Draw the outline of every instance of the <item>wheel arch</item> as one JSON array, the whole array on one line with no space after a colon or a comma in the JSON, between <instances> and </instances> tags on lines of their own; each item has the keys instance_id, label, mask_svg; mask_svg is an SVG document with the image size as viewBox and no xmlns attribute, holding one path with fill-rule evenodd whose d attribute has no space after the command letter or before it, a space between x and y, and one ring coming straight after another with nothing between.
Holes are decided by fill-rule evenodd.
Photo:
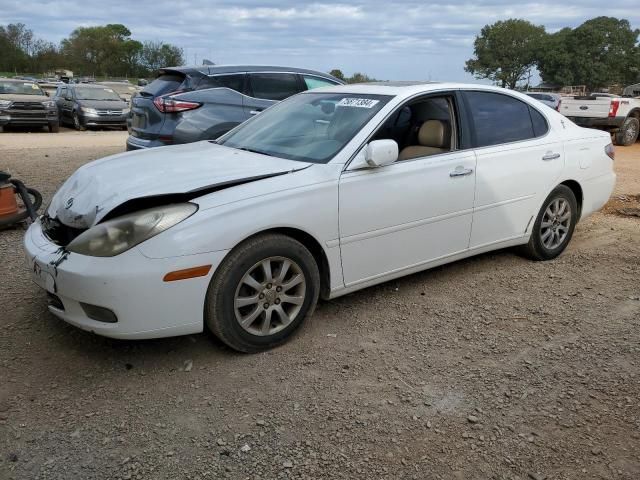
<instances>
[{"instance_id":1,"label":"wheel arch","mask_svg":"<svg viewBox=\"0 0 640 480\"><path fill-rule=\"evenodd\" d=\"M635 108L629 112L628 117L633 117L638 119L639 121L640 119L640 108Z\"/></svg>"},{"instance_id":2,"label":"wheel arch","mask_svg":"<svg viewBox=\"0 0 640 480\"><path fill-rule=\"evenodd\" d=\"M570 179L562 182L558 185L564 185L571 189L575 196L578 207L578 214L577 218L580 219L582 214L583 199L583 190L580 184L575 180Z\"/></svg>"},{"instance_id":3,"label":"wheel arch","mask_svg":"<svg viewBox=\"0 0 640 480\"><path fill-rule=\"evenodd\" d=\"M296 240L305 246L314 257L320 273L320 295L322 299L328 299L330 294L331 286L331 272L328 257L324 249L319 241L314 236L303 230L295 227L273 227L267 229L261 230L252 234L238 242L234 248L248 240L261 235L273 233L285 235Z\"/></svg>"}]
</instances>

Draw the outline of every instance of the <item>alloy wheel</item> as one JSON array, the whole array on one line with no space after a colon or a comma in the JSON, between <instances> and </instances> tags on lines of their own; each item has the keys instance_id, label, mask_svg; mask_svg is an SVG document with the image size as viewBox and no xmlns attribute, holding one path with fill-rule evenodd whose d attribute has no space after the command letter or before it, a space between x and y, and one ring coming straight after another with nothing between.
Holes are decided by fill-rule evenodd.
<instances>
[{"instance_id":1,"label":"alloy wheel","mask_svg":"<svg viewBox=\"0 0 640 480\"><path fill-rule=\"evenodd\" d=\"M568 234L572 217L570 204L565 198L555 198L547 207L543 216L540 229L541 241L545 248L552 250L558 248L564 241Z\"/></svg>"},{"instance_id":2,"label":"alloy wheel","mask_svg":"<svg viewBox=\"0 0 640 480\"><path fill-rule=\"evenodd\" d=\"M253 265L244 275L237 286L234 301L235 317L240 326L246 331L254 335L261 336L272 335L284 329L292 323L299 314L305 301L306 289L306 280L303 272L299 265L292 260L284 257L269 257Z\"/></svg>"}]
</instances>

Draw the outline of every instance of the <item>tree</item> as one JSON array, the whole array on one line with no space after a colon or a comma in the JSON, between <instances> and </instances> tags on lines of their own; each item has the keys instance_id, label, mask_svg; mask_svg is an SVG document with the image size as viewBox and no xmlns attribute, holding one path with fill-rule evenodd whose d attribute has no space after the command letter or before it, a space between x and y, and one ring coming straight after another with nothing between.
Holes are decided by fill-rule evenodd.
<instances>
[{"instance_id":1,"label":"tree","mask_svg":"<svg viewBox=\"0 0 640 480\"><path fill-rule=\"evenodd\" d=\"M143 47L141 43L130 38L131 33L128 28L120 24L109 24L105 26L87 27L81 27L74 30L68 39L64 39L61 43L62 52L74 70L101 75L129 76L137 74L137 58Z\"/></svg>"},{"instance_id":2,"label":"tree","mask_svg":"<svg viewBox=\"0 0 640 480\"><path fill-rule=\"evenodd\" d=\"M175 66L184 64L183 51L181 48L158 41L148 41L143 44L140 61L141 65L149 72L153 72L164 67Z\"/></svg>"},{"instance_id":3,"label":"tree","mask_svg":"<svg viewBox=\"0 0 640 480\"><path fill-rule=\"evenodd\" d=\"M562 84L585 85L591 90L617 83L626 84L632 83L637 79L640 66L640 48L637 44L640 30L632 30L627 20L610 17L598 17L587 21L575 29L566 28L550 36L545 42L539 58L538 67L544 81Z\"/></svg>"},{"instance_id":4,"label":"tree","mask_svg":"<svg viewBox=\"0 0 640 480\"><path fill-rule=\"evenodd\" d=\"M544 27L535 25L525 20L517 19L511 19L504 21L500 21L482 28L481 33L476 38L474 44L474 58L468 60L465 65L465 70L480 79L489 79L498 83L503 87L515 88L518 81L522 80L536 63L538 53L546 34Z\"/></svg>"},{"instance_id":5,"label":"tree","mask_svg":"<svg viewBox=\"0 0 640 480\"><path fill-rule=\"evenodd\" d=\"M343 81L346 81L345 77L343 73L340 69L333 69L328 73L331 75Z\"/></svg>"}]
</instances>

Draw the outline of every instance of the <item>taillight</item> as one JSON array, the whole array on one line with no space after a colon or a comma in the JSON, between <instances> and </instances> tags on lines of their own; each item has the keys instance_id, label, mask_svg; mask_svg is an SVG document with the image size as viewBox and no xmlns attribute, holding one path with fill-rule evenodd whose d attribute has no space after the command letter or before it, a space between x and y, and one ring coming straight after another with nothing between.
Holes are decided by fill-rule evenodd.
<instances>
[{"instance_id":1,"label":"taillight","mask_svg":"<svg viewBox=\"0 0 640 480\"><path fill-rule=\"evenodd\" d=\"M605 146L605 153L613 160L615 160L615 149L612 143L609 143L609 144Z\"/></svg>"},{"instance_id":2,"label":"taillight","mask_svg":"<svg viewBox=\"0 0 640 480\"><path fill-rule=\"evenodd\" d=\"M560 110L562 101L561 98L558 102L556 109L556 111L560 112Z\"/></svg>"},{"instance_id":3,"label":"taillight","mask_svg":"<svg viewBox=\"0 0 640 480\"><path fill-rule=\"evenodd\" d=\"M620 104L619 100L612 100L610 106L610 108L608 116L611 117L615 117L617 114Z\"/></svg>"},{"instance_id":4,"label":"taillight","mask_svg":"<svg viewBox=\"0 0 640 480\"><path fill-rule=\"evenodd\" d=\"M164 97L156 97L153 102L156 107L160 112L167 113L173 113L191 110L195 109L201 106L203 104L196 102L192 102L174 99L170 97L162 96Z\"/></svg>"}]
</instances>

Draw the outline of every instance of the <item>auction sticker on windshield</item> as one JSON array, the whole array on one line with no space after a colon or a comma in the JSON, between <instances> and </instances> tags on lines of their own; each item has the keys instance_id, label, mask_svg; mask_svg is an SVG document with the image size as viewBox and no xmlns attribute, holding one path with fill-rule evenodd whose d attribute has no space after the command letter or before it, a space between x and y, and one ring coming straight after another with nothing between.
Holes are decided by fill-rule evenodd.
<instances>
[{"instance_id":1,"label":"auction sticker on windshield","mask_svg":"<svg viewBox=\"0 0 640 480\"><path fill-rule=\"evenodd\" d=\"M379 103L379 100L368 99L364 98L344 98L339 102L338 102L337 106L342 106L362 108L372 108Z\"/></svg>"}]
</instances>

